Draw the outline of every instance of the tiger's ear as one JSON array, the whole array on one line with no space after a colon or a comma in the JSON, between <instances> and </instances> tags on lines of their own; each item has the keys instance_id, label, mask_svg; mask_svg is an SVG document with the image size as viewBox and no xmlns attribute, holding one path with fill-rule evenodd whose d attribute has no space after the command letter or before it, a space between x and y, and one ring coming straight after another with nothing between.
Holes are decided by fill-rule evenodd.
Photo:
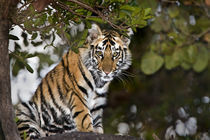
<instances>
[{"instance_id":1,"label":"tiger's ear","mask_svg":"<svg viewBox=\"0 0 210 140\"><path fill-rule=\"evenodd\" d=\"M124 43L124 45L128 47L130 43L131 37L133 34L134 34L132 29L130 27L127 31L127 33L128 37L122 36L121 35L122 40Z\"/></svg>"},{"instance_id":2,"label":"tiger's ear","mask_svg":"<svg viewBox=\"0 0 210 140\"><path fill-rule=\"evenodd\" d=\"M91 29L88 29L89 36L88 34L87 41L90 43L94 42L92 41L98 38L98 36L102 35L102 32L99 26L95 24L92 24Z\"/></svg>"}]
</instances>

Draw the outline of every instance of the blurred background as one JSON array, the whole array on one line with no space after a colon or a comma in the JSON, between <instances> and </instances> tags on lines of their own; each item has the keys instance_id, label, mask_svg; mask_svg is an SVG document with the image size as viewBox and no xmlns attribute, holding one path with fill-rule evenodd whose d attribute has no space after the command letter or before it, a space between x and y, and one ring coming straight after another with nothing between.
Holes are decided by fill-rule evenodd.
<instances>
[{"instance_id":1,"label":"blurred background","mask_svg":"<svg viewBox=\"0 0 210 140\"><path fill-rule=\"evenodd\" d=\"M140 7L144 8L146 7L151 8L153 18L149 19L146 27L136 30L135 34L132 38L130 47L132 54L132 66L118 78L115 79L111 84L108 95L108 104L104 112L104 125L105 133L129 135L140 137L146 140L153 140L155 134L159 139L202 140L210 140L210 60L210 0L192 0L176 1L164 0L160 1L156 0L140 0L135 2ZM55 35L54 40L55 47L47 47L49 39L46 37L44 42L39 35L30 44L26 38L31 35L22 32L16 25L10 33L20 37L20 40L16 41L11 40L9 49L12 53L15 50L22 50L35 55L27 56L27 63L31 66L27 68L19 62L11 58L12 99L14 105L20 100L25 101L29 100L33 94L40 81L45 75L49 71L58 63L64 53L69 49L59 36ZM72 36L82 33L85 27L82 23L73 27L70 32ZM32 68L34 72L30 73L30 67Z\"/></svg>"}]
</instances>

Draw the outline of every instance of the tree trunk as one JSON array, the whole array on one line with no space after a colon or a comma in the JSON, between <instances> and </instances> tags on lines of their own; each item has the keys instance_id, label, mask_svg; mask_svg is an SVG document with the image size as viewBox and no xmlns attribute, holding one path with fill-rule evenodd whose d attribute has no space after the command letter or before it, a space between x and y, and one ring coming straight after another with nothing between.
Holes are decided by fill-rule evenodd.
<instances>
[{"instance_id":1,"label":"tree trunk","mask_svg":"<svg viewBox=\"0 0 210 140\"><path fill-rule=\"evenodd\" d=\"M13 106L11 101L10 76L10 66L9 62L8 45L9 40L8 37L10 25L9 17L9 13L11 9L17 1L13 0L0 0L0 128L0 132L4 133L0 137L1 139L12 140L20 140L18 132L16 127L16 123L14 121L14 115Z\"/></svg>"}]
</instances>

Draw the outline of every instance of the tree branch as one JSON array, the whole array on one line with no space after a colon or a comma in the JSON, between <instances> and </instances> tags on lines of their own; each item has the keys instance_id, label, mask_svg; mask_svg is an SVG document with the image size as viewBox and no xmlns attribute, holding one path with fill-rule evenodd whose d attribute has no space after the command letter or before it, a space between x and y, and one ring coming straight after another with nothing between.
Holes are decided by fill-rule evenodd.
<instances>
[{"instance_id":1,"label":"tree branch","mask_svg":"<svg viewBox=\"0 0 210 140\"><path fill-rule=\"evenodd\" d=\"M60 6L62 8L72 13L73 14L78 16L82 18L86 18L86 16L82 15L79 14L75 12L67 6L61 2L59 1L58 0L56 4Z\"/></svg>"},{"instance_id":2,"label":"tree branch","mask_svg":"<svg viewBox=\"0 0 210 140\"><path fill-rule=\"evenodd\" d=\"M122 136L118 135L104 134L93 133L87 132L89 133L85 132L74 132L70 133L67 133L59 134L47 137L42 138L39 140L73 140L71 139L76 140L141 140L140 138L136 138L131 136Z\"/></svg>"},{"instance_id":3,"label":"tree branch","mask_svg":"<svg viewBox=\"0 0 210 140\"><path fill-rule=\"evenodd\" d=\"M109 17L104 16L102 12L101 14L101 12L94 9L88 5L77 0L68 0L68 1L76 4L83 8L84 8L96 14L100 17L105 21L111 25L114 29L118 29L122 30L123 29L127 29L122 27L121 27L111 22L108 18Z\"/></svg>"}]
</instances>

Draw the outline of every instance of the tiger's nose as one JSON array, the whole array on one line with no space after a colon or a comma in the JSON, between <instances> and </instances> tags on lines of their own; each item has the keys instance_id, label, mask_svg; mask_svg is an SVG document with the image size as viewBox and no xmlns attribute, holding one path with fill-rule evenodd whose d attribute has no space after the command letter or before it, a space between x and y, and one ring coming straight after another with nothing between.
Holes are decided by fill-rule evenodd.
<instances>
[{"instance_id":1,"label":"tiger's nose","mask_svg":"<svg viewBox=\"0 0 210 140\"><path fill-rule=\"evenodd\" d=\"M107 76L111 71L104 71L104 72Z\"/></svg>"}]
</instances>

